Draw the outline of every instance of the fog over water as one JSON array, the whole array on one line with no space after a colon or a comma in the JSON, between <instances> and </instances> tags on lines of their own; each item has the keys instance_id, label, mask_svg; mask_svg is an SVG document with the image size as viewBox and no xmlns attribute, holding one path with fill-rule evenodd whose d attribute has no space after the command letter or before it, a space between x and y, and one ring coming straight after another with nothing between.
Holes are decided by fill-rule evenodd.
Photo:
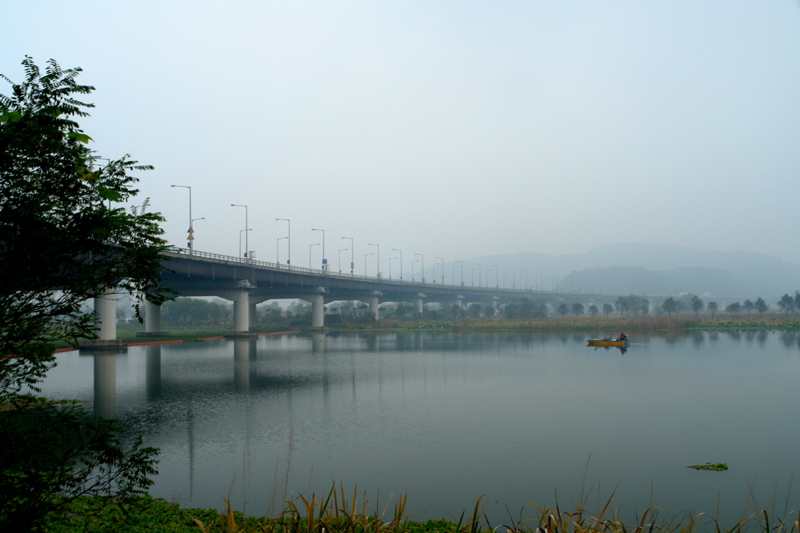
<instances>
[{"instance_id":1,"label":"fog over water","mask_svg":"<svg viewBox=\"0 0 800 533\"><path fill-rule=\"evenodd\" d=\"M168 220L165 227L170 242L183 246L189 223L188 190L169 188L173 184L192 186L196 249L238 255L240 231L246 228L243 204L248 205L248 246L260 260L287 260L287 224L275 218L291 218L293 265L321 264L320 228L325 230L326 256L335 268L339 249L350 248L358 271L378 243L383 273L394 249L403 250L406 273L417 253L424 255L427 270L437 257L453 260L520 252L575 253L618 242L660 242L716 251L750 250L798 262L800 231L793 199L800 191L800 6L797 1L555 2L259 2L31 1L4 4L0 72L19 82L24 80L20 62L27 53L42 66L48 58L85 70L79 81L95 86L93 116L81 122L103 157L132 156L157 168L142 175L141 191Z\"/></svg>"}]
</instances>

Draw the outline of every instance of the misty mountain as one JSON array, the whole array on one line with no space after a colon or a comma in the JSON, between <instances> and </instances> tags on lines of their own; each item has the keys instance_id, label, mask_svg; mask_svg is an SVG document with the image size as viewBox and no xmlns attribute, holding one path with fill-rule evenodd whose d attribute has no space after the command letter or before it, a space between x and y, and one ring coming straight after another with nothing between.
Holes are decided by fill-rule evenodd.
<instances>
[{"instance_id":1,"label":"misty mountain","mask_svg":"<svg viewBox=\"0 0 800 533\"><path fill-rule=\"evenodd\" d=\"M486 285L486 271L491 267L488 284L503 283L503 273L515 268L517 283L524 285L524 270L527 274L529 287L550 289L595 291L643 294L676 294L687 292L702 295L740 297L774 297L800 289L800 264L789 262L764 254L745 251L719 252L706 251L688 247L650 243L626 243L603 246L585 253L554 255L533 252L480 257L464 261L464 284L471 284L473 274L477 286L477 264L481 264L482 283ZM494 265L499 273L495 282ZM507 273L509 287L512 274Z\"/></svg>"}]
</instances>

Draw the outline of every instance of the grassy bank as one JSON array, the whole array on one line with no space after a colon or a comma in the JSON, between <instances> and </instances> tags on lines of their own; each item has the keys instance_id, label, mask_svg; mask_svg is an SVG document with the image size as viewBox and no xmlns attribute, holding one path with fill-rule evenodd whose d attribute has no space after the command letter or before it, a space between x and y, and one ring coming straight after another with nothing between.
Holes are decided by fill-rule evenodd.
<instances>
[{"instance_id":1,"label":"grassy bank","mask_svg":"<svg viewBox=\"0 0 800 533\"><path fill-rule=\"evenodd\" d=\"M49 517L46 531L50 533L152 532L187 533L235 533L484 533L576 533L591 532L614 533L692 533L702 531L784 533L798 532L799 526L794 513L787 517L771 516L767 511L757 512L732 524L725 525L712 518L684 515L662 518L657 508L650 508L634 523L625 524L610 513L610 502L595 516L579 507L571 511L528 504L514 517L509 510L508 520L493 525L482 512L480 500L456 522L444 519L417 522L408 519L405 495L375 510L365 501L358 501L356 490L350 498L342 489L332 491L320 500L300 497L284 504L284 511L276 517L246 517L228 507L225 513L207 509L183 509L179 505L148 497L123 502L101 497L85 497L77 499L60 512Z\"/></svg>"},{"instance_id":2,"label":"grassy bank","mask_svg":"<svg viewBox=\"0 0 800 533\"><path fill-rule=\"evenodd\" d=\"M621 331L632 332L698 330L800 330L800 321L797 317L781 315L722 317L702 317L696 318L692 316L660 317L656 316L638 317L613 315L605 316L552 317L525 319L484 318L470 319L428 320L381 319L375 322L347 324L330 329L343 331L376 330L409 330L499 331L553 332L558 331L571 331L591 333L608 333L613 335Z\"/></svg>"}]
</instances>

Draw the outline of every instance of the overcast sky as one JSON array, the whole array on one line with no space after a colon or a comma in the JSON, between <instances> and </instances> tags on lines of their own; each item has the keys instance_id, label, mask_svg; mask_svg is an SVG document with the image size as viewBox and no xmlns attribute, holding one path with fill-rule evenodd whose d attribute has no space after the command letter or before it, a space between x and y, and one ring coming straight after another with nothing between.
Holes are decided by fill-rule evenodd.
<instances>
[{"instance_id":1,"label":"overcast sky","mask_svg":"<svg viewBox=\"0 0 800 533\"><path fill-rule=\"evenodd\" d=\"M171 189L170 184L190 185L192 192L197 250L238 255L240 230L245 228L245 210L229 204L248 204L250 249L262 260L275 261L277 238L285 236L287 224L274 219L291 218L293 265L309 266L309 245L322 241L315 228L326 229L326 255L336 271L339 253L354 237L356 273L363 272L365 255L380 245L381 270L386 272L393 248L402 249L406 272L415 253L451 260L515 252L569 253L617 242L662 242L718 251L746 249L800 262L800 4L796 0L558 1L236 1L23 1L5 3L0 41L0 72L21 83L21 60L29 54L41 65L53 57L65 68L83 67L79 81L97 87L90 100L98 106L82 124L102 157L132 156L157 168L141 175L141 191L166 218L166 237L183 247L189 221L187 189ZM312 262L320 264L321 247L314 247ZM286 241L281 241L281 262L287 259Z\"/></svg>"}]
</instances>

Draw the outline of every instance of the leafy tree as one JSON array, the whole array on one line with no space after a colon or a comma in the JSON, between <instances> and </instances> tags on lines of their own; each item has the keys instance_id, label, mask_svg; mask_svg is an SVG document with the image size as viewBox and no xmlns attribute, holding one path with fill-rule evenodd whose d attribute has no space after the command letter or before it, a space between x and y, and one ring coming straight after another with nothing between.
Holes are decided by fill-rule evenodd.
<instances>
[{"instance_id":1,"label":"leafy tree","mask_svg":"<svg viewBox=\"0 0 800 533\"><path fill-rule=\"evenodd\" d=\"M679 314L688 309L688 307L687 303L683 300L676 300L676 310L677 314Z\"/></svg>"},{"instance_id":2,"label":"leafy tree","mask_svg":"<svg viewBox=\"0 0 800 533\"><path fill-rule=\"evenodd\" d=\"M739 302L735 302L730 304L724 309L730 314L737 314L741 311L742 307L742 306Z\"/></svg>"},{"instance_id":3,"label":"leafy tree","mask_svg":"<svg viewBox=\"0 0 800 533\"><path fill-rule=\"evenodd\" d=\"M627 304L626 309L629 312L633 312L634 316L638 316L640 312L641 308L641 302L642 298L636 295L631 294L625 298Z\"/></svg>"},{"instance_id":4,"label":"leafy tree","mask_svg":"<svg viewBox=\"0 0 800 533\"><path fill-rule=\"evenodd\" d=\"M755 309L755 304L748 299L743 302L742 307L748 314Z\"/></svg>"},{"instance_id":5,"label":"leafy tree","mask_svg":"<svg viewBox=\"0 0 800 533\"><path fill-rule=\"evenodd\" d=\"M603 313L607 316L613 311L613 308L611 304L605 303L604 305L603 303L602 309Z\"/></svg>"},{"instance_id":6,"label":"leafy tree","mask_svg":"<svg viewBox=\"0 0 800 533\"><path fill-rule=\"evenodd\" d=\"M494 306L490 305L486 305L483 309L484 315L488 318L492 318L496 314L496 310Z\"/></svg>"},{"instance_id":7,"label":"leafy tree","mask_svg":"<svg viewBox=\"0 0 800 533\"><path fill-rule=\"evenodd\" d=\"M787 294L784 294L778 302L777 304L779 308L786 312L788 314L793 314L795 307L795 299Z\"/></svg>"},{"instance_id":8,"label":"leafy tree","mask_svg":"<svg viewBox=\"0 0 800 533\"><path fill-rule=\"evenodd\" d=\"M590 305L589 310L590 315L595 316L600 312L595 304L591 304L593 305Z\"/></svg>"},{"instance_id":9,"label":"leafy tree","mask_svg":"<svg viewBox=\"0 0 800 533\"><path fill-rule=\"evenodd\" d=\"M562 317L566 315L569 311L567 304L562 302L559 306L558 305L557 311Z\"/></svg>"},{"instance_id":10,"label":"leafy tree","mask_svg":"<svg viewBox=\"0 0 800 533\"><path fill-rule=\"evenodd\" d=\"M691 299L689 304L691 308L695 313L695 317L697 318L699 313L704 307L704 303L700 298L695 295Z\"/></svg>"},{"instance_id":11,"label":"leafy tree","mask_svg":"<svg viewBox=\"0 0 800 533\"><path fill-rule=\"evenodd\" d=\"M794 305L795 309L800 309L800 291L796 291L795 293L794 300Z\"/></svg>"},{"instance_id":12,"label":"leafy tree","mask_svg":"<svg viewBox=\"0 0 800 533\"><path fill-rule=\"evenodd\" d=\"M627 299L624 297L619 297L616 301L614 305L618 313L622 314L627 313L629 305Z\"/></svg>"},{"instance_id":13,"label":"leafy tree","mask_svg":"<svg viewBox=\"0 0 800 533\"><path fill-rule=\"evenodd\" d=\"M640 307L642 315L646 317L649 312L649 301L646 299L642 298L640 303Z\"/></svg>"},{"instance_id":14,"label":"leafy tree","mask_svg":"<svg viewBox=\"0 0 800 533\"><path fill-rule=\"evenodd\" d=\"M95 338L94 315L81 313L80 303L110 291L133 293L161 305L168 295L159 283L165 241L161 237L161 214L146 212L147 202L129 212L118 205L136 197L134 172L151 169L125 157L99 166L100 157L86 146L91 139L80 128L75 118L87 116L92 105L77 100L94 89L76 82L80 69L63 70L51 59L43 74L31 58L24 58L25 81L18 85L2 74L1 78L11 84L11 96L0 95L0 406L0 441L10 444L0 456L0 529L11 531L39 530L44 517L63 502L82 494L115 492L123 496L143 491L151 483L147 477L155 472L155 450L141 447L139 441L127 452L121 447L121 427L115 422L94 419L76 405L50 402L34 394L40 391L36 386L55 363L53 351L55 342L64 341L75 347L78 338Z\"/></svg>"},{"instance_id":15,"label":"leafy tree","mask_svg":"<svg viewBox=\"0 0 800 533\"><path fill-rule=\"evenodd\" d=\"M165 324L181 326L208 325L217 324L230 323L232 315L232 311L230 306L195 298L179 298L164 305L162 311L162 319Z\"/></svg>"},{"instance_id":16,"label":"leafy tree","mask_svg":"<svg viewBox=\"0 0 800 533\"><path fill-rule=\"evenodd\" d=\"M718 305L716 301L712 301L707 304L707 310L711 313L713 321L715 314L718 309Z\"/></svg>"},{"instance_id":17,"label":"leafy tree","mask_svg":"<svg viewBox=\"0 0 800 533\"><path fill-rule=\"evenodd\" d=\"M471 304L470 304L467 311L469 316L472 318L479 318L481 315L482 310L481 308L481 304L479 303L473 303Z\"/></svg>"},{"instance_id":18,"label":"leafy tree","mask_svg":"<svg viewBox=\"0 0 800 533\"><path fill-rule=\"evenodd\" d=\"M574 303L571 307L571 309L572 313L576 316L584 314L584 305L580 303Z\"/></svg>"},{"instance_id":19,"label":"leafy tree","mask_svg":"<svg viewBox=\"0 0 800 533\"><path fill-rule=\"evenodd\" d=\"M764 300L760 297L759 297L754 304L754 308L758 311L761 316L763 316L763 313L767 311L768 307Z\"/></svg>"},{"instance_id":20,"label":"leafy tree","mask_svg":"<svg viewBox=\"0 0 800 533\"><path fill-rule=\"evenodd\" d=\"M667 312L670 317L672 313L677 311L677 304L676 300L672 297L668 297L662 302L662 306L663 310Z\"/></svg>"}]
</instances>

